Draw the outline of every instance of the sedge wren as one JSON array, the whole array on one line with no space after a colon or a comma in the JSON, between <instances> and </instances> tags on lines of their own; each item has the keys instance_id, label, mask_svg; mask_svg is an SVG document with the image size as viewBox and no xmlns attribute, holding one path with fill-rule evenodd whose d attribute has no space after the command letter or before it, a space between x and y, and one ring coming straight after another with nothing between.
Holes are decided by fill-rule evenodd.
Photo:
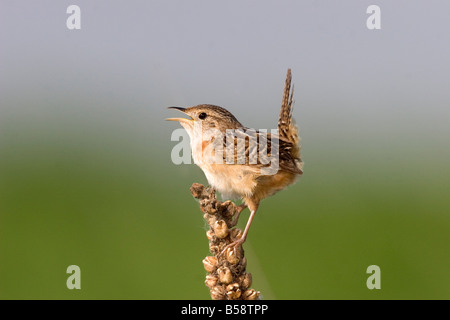
<instances>
[{"instance_id":1,"label":"sedge wren","mask_svg":"<svg viewBox=\"0 0 450 320\"><path fill-rule=\"evenodd\" d=\"M205 104L186 108L176 107L168 107L181 111L190 118L169 118L170 121L178 121L189 134L193 160L203 171L210 185L221 193L223 198L242 198L244 203L238 207L233 223L236 224L241 211L247 207L250 211L250 216L243 233L242 237L228 245L222 252L231 247L235 249L245 242L252 221L262 199L266 198L294 183L298 176L302 174L303 163L300 157L300 150L298 130L292 119L293 88L291 92L291 70L288 69L286 78L277 130L272 130L271 134L263 130L255 130L245 127L228 111L222 107ZM276 168L273 170L274 163Z\"/></svg>"}]
</instances>

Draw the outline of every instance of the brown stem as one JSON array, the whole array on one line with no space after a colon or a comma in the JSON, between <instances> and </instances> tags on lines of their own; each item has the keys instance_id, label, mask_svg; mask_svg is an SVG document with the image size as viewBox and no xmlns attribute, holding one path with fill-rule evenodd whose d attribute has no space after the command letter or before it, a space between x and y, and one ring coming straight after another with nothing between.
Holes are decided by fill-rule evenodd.
<instances>
[{"instance_id":1,"label":"brown stem","mask_svg":"<svg viewBox=\"0 0 450 320\"><path fill-rule=\"evenodd\" d=\"M202 184L194 183L191 187L190 191L195 198L199 200L201 210L204 214L203 216L210 227L206 234L209 241L209 248L213 256L207 256L203 261L204 268L208 273L206 277L205 283L210 289L211 298L215 300L255 300L260 298L260 292L250 288L252 282L252 278L251 274L246 272L246 259L244 255L244 251L240 245L236 251L232 248L226 250L224 254L220 254L227 245L243 236L242 230L234 227L236 223L236 217L242 210L244 206L236 206L233 202L229 201L221 202L217 201L214 189L209 187L205 188Z\"/></svg>"}]
</instances>

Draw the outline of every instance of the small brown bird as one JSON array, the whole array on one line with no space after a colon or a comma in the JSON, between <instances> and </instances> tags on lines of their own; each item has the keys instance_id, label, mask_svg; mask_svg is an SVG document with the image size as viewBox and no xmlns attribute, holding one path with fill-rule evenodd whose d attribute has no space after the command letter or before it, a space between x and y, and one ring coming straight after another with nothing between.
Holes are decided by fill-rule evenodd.
<instances>
[{"instance_id":1,"label":"small brown bird","mask_svg":"<svg viewBox=\"0 0 450 320\"><path fill-rule=\"evenodd\" d=\"M300 147L297 127L292 120L293 89L291 93L291 70L288 68L285 84L278 126L278 134L254 130L244 127L230 112L221 107L204 104L187 108L175 107L170 108L179 110L191 118L170 118L166 120L177 121L185 128L189 135L194 162L203 170L210 185L221 193L224 198L240 198L244 201L234 219L236 224L240 213L244 208L248 207L251 213L241 238L233 242L224 249L222 253L229 247L237 247L245 242L251 224L261 200L268 197L285 188L296 181L297 177L303 173L302 169L303 165L300 156ZM275 163L276 171L267 170ZM273 162L268 164L268 159Z\"/></svg>"}]
</instances>

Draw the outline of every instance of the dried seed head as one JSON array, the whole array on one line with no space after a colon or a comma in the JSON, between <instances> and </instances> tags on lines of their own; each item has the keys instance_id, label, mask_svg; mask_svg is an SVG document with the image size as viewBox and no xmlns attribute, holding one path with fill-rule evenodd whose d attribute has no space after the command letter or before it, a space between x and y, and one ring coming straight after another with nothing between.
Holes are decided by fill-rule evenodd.
<instances>
[{"instance_id":1,"label":"dried seed head","mask_svg":"<svg viewBox=\"0 0 450 320\"><path fill-rule=\"evenodd\" d=\"M216 202L217 201L206 198L200 200L200 206L203 212L212 215L214 215L217 211L215 207L216 206Z\"/></svg>"},{"instance_id":2,"label":"dried seed head","mask_svg":"<svg viewBox=\"0 0 450 320\"><path fill-rule=\"evenodd\" d=\"M208 230L206 233L206 235L209 241L211 241L213 239L214 233L212 230Z\"/></svg>"},{"instance_id":3,"label":"dried seed head","mask_svg":"<svg viewBox=\"0 0 450 320\"><path fill-rule=\"evenodd\" d=\"M227 217L231 217L234 215L235 211L235 205L229 200L226 201L221 203L219 201L217 204L217 208L220 213L224 216Z\"/></svg>"},{"instance_id":4,"label":"dried seed head","mask_svg":"<svg viewBox=\"0 0 450 320\"><path fill-rule=\"evenodd\" d=\"M208 225L213 226L216 220L217 220L215 216L207 213L206 212L203 216L203 218L207 221Z\"/></svg>"},{"instance_id":5,"label":"dried seed head","mask_svg":"<svg viewBox=\"0 0 450 320\"><path fill-rule=\"evenodd\" d=\"M243 234L242 230L237 228L233 228L233 230L232 228L230 232L230 236L233 242L234 241L235 241L241 238Z\"/></svg>"},{"instance_id":6,"label":"dried seed head","mask_svg":"<svg viewBox=\"0 0 450 320\"><path fill-rule=\"evenodd\" d=\"M209 245L209 249L212 254L217 255L220 251L221 253L220 247L216 245L212 243L214 242L210 242Z\"/></svg>"},{"instance_id":7,"label":"dried seed head","mask_svg":"<svg viewBox=\"0 0 450 320\"><path fill-rule=\"evenodd\" d=\"M219 220L214 223L213 227L215 235L220 239L227 237L229 232L228 227L225 221L223 220Z\"/></svg>"},{"instance_id":8,"label":"dried seed head","mask_svg":"<svg viewBox=\"0 0 450 320\"><path fill-rule=\"evenodd\" d=\"M243 299L246 300L257 300L259 298L260 294L260 292L256 291L253 289L247 289L243 294Z\"/></svg>"},{"instance_id":9,"label":"dried seed head","mask_svg":"<svg viewBox=\"0 0 450 320\"><path fill-rule=\"evenodd\" d=\"M193 196L198 199L201 199L202 196L204 196L204 186L198 183L194 183L191 187L190 190Z\"/></svg>"},{"instance_id":10,"label":"dried seed head","mask_svg":"<svg viewBox=\"0 0 450 320\"><path fill-rule=\"evenodd\" d=\"M202 261L204 266L204 267L206 271L210 273L214 271L216 269L217 265L217 259L216 257L208 256Z\"/></svg>"},{"instance_id":11,"label":"dried seed head","mask_svg":"<svg viewBox=\"0 0 450 320\"><path fill-rule=\"evenodd\" d=\"M239 257L238 259L237 252L233 249L235 248L228 248L225 252L225 256L227 261L231 264L237 264L239 261Z\"/></svg>"},{"instance_id":12,"label":"dried seed head","mask_svg":"<svg viewBox=\"0 0 450 320\"><path fill-rule=\"evenodd\" d=\"M233 278L232 274L229 268L227 267L221 266L223 267L218 268L217 271L219 277L219 281L224 284L228 284L232 282Z\"/></svg>"},{"instance_id":13,"label":"dried seed head","mask_svg":"<svg viewBox=\"0 0 450 320\"><path fill-rule=\"evenodd\" d=\"M244 255L244 251L241 244L243 237L243 231L235 227L238 218L237 213L243 209L244 205L238 206L230 201L221 202L217 200L215 190L211 187L206 188L198 184L193 184L191 190L192 195L199 200L202 214L210 228L205 232L208 239L211 256L205 257L202 262L207 273L205 281L205 285L209 288L212 299L220 300L233 299L248 299L252 300L260 298L260 292L250 289L252 282L252 275L246 272L246 265L247 261ZM233 244L231 248L224 250L229 244Z\"/></svg>"},{"instance_id":14,"label":"dried seed head","mask_svg":"<svg viewBox=\"0 0 450 320\"><path fill-rule=\"evenodd\" d=\"M251 286L252 282L252 275L250 273L246 273L242 275L239 278L240 285L242 289L246 290L247 289Z\"/></svg>"},{"instance_id":15,"label":"dried seed head","mask_svg":"<svg viewBox=\"0 0 450 320\"><path fill-rule=\"evenodd\" d=\"M206 276L205 285L209 287L210 289L214 287L217 283L219 279L217 276L210 274Z\"/></svg>"},{"instance_id":16,"label":"dried seed head","mask_svg":"<svg viewBox=\"0 0 450 320\"><path fill-rule=\"evenodd\" d=\"M205 208L209 214L214 215L217 211L215 207L215 202L212 201L207 204L206 204Z\"/></svg>"},{"instance_id":17,"label":"dried seed head","mask_svg":"<svg viewBox=\"0 0 450 320\"><path fill-rule=\"evenodd\" d=\"M247 265L247 261L246 257L242 257L241 262L242 263L240 263L243 268L245 269Z\"/></svg>"},{"instance_id":18,"label":"dried seed head","mask_svg":"<svg viewBox=\"0 0 450 320\"><path fill-rule=\"evenodd\" d=\"M239 299L241 295L241 291L239 285L240 284L235 283L228 285L226 288L226 294L229 300L234 300Z\"/></svg>"},{"instance_id":19,"label":"dried seed head","mask_svg":"<svg viewBox=\"0 0 450 320\"><path fill-rule=\"evenodd\" d=\"M226 298L226 291L224 287L225 286L218 285L216 286L215 286L210 290L211 298L214 300L225 300Z\"/></svg>"}]
</instances>

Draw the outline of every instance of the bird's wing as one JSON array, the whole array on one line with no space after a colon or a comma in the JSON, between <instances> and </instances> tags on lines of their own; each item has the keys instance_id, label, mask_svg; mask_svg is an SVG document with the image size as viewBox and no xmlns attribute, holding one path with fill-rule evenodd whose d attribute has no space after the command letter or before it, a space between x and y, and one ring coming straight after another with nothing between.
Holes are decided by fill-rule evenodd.
<instances>
[{"instance_id":1,"label":"bird's wing","mask_svg":"<svg viewBox=\"0 0 450 320\"><path fill-rule=\"evenodd\" d=\"M302 174L302 162L300 156L300 147L299 142L298 129L292 118L293 94L293 87L291 91L291 70L288 68L283 95L282 103L278 125L278 133L265 132L244 127L238 129L228 130L222 139L217 140L223 151L223 163L234 165L238 164L259 168L263 168L269 166L272 161L278 161L279 168L286 171L297 174Z\"/></svg>"},{"instance_id":2,"label":"bird's wing","mask_svg":"<svg viewBox=\"0 0 450 320\"><path fill-rule=\"evenodd\" d=\"M277 134L243 127L239 129L227 131L223 138L223 163L233 165L244 165L253 166L261 168L270 166L274 160L278 163L280 169L298 174L303 173L297 162L301 160L292 155L293 144L289 141L281 137Z\"/></svg>"}]
</instances>

